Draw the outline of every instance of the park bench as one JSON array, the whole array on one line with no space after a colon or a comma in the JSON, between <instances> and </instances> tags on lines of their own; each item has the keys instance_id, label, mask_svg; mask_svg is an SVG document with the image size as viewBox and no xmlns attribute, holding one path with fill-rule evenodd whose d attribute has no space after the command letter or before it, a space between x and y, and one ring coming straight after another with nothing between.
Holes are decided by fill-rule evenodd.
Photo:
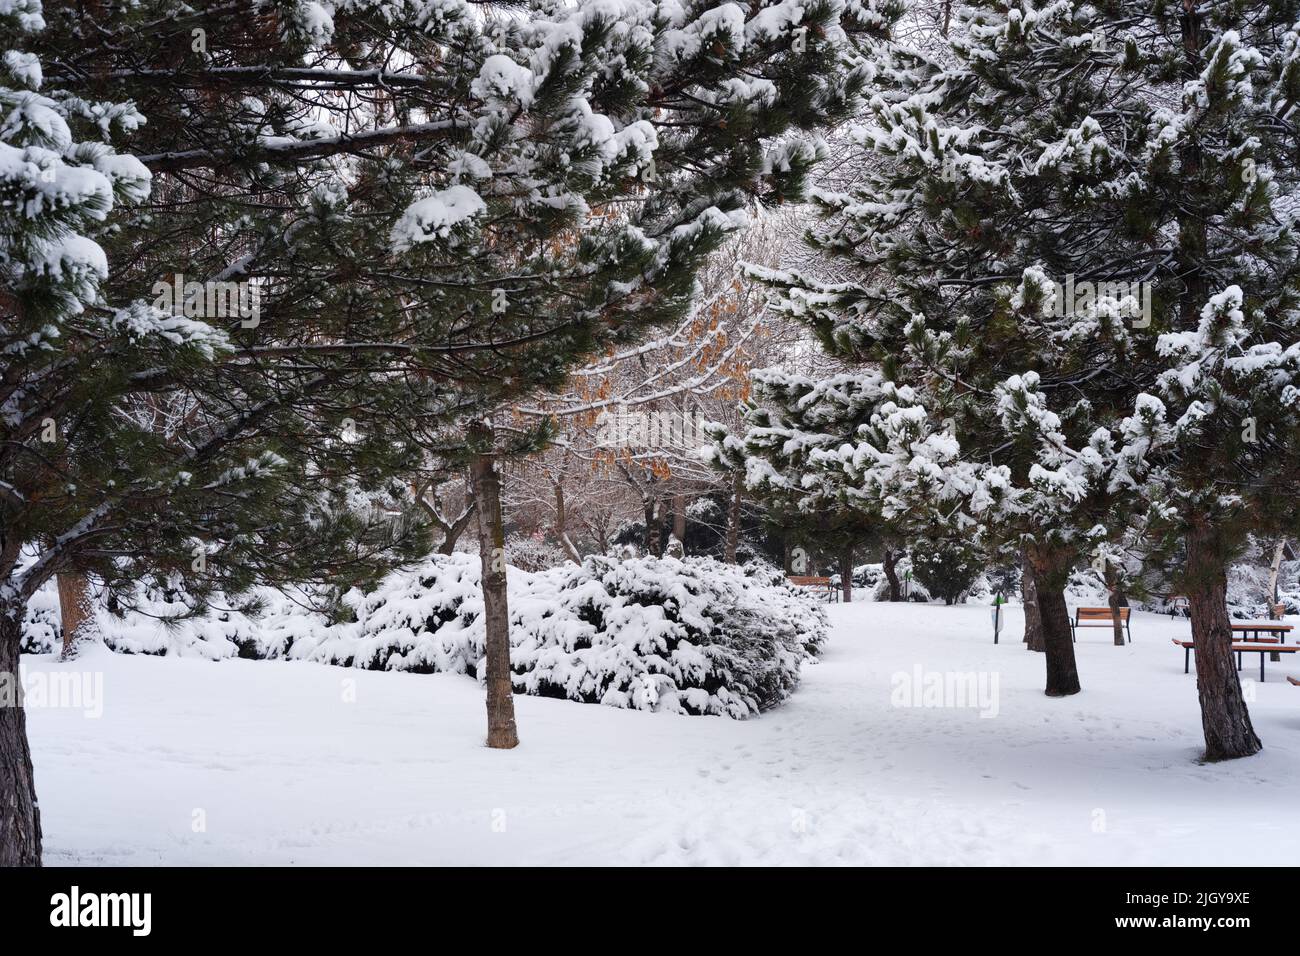
<instances>
[{"instance_id":1,"label":"park bench","mask_svg":"<svg viewBox=\"0 0 1300 956\"><path fill-rule=\"evenodd\" d=\"M1293 685L1300 686L1300 679L1293 676L1288 676L1287 680Z\"/></svg>"},{"instance_id":2,"label":"park bench","mask_svg":"<svg viewBox=\"0 0 1300 956\"><path fill-rule=\"evenodd\" d=\"M1237 655L1238 670L1242 669L1242 654L1249 652L1260 653L1260 681L1265 682L1265 654L1274 655L1282 653L1294 653L1300 650L1300 645L1284 645L1271 638L1245 642L1233 642L1230 649ZM1173 643L1184 648L1185 654L1185 673L1189 673L1190 654L1194 647L1194 641L1174 638Z\"/></svg>"},{"instance_id":3,"label":"park bench","mask_svg":"<svg viewBox=\"0 0 1300 956\"><path fill-rule=\"evenodd\" d=\"M823 599L827 601L838 601L840 592L829 577L809 576L788 576L787 579L790 584L797 587L808 588L822 592Z\"/></svg>"},{"instance_id":4,"label":"park bench","mask_svg":"<svg viewBox=\"0 0 1300 956\"><path fill-rule=\"evenodd\" d=\"M1071 624L1072 634L1077 642L1077 629L1083 627L1100 627L1113 628L1114 618L1112 611L1109 607L1100 608L1096 607L1078 607L1076 611L1074 620ZM1121 607L1116 610L1124 627L1129 643L1131 643L1131 634L1129 627L1131 609L1127 607Z\"/></svg>"},{"instance_id":5,"label":"park bench","mask_svg":"<svg viewBox=\"0 0 1300 956\"><path fill-rule=\"evenodd\" d=\"M1181 615L1186 617L1190 616L1190 602L1187 597L1174 595L1168 598L1169 604L1169 612L1171 617Z\"/></svg>"}]
</instances>

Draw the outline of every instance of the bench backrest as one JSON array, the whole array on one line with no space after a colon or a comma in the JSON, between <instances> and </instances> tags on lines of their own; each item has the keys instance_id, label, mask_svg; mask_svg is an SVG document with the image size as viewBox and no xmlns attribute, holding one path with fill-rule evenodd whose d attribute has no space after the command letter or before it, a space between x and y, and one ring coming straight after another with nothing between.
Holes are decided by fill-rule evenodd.
<instances>
[{"instance_id":1,"label":"bench backrest","mask_svg":"<svg viewBox=\"0 0 1300 956\"><path fill-rule=\"evenodd\" d=\"M830 577L804 576L789 576L788 580L792 585L801 586L825 586L831 583Z\"/></svg>"},{"instance_id":2,"label":"bench backrest","mask_svg":"<svg viewBox=\"0 0 1300 956\"><path fill-rule=\"evenodd\" d=\"M1091 608L1081 607L1076 609L1076 620L1096 620L1113 621L1113 616L1110 608ZM1121 621L1128 621L1131 609L1127 607L1117 609Z\"/></svg>"}]
</instances>

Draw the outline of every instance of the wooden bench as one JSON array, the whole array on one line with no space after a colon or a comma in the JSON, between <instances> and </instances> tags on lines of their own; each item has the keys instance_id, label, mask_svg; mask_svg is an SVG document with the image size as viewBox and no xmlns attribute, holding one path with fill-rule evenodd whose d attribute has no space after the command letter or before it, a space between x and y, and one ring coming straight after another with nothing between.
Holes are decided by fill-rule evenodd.
<instances>
[{"instance_id":1,"label":"wooden bench","mask_svg":"<svg viewBox=\"0 0 1300 956\"><path fill-rule=\"evenodd\" d=\"M1074 620L1071 624L1072 634L1077 642L1077 629L1083 627L1102 627L1113 628L1114 622L1114 615L1109 607L1102 608L1090 607L1078 607L1076 611ZM1126 606L1116 609L1128 639L1131 644L1131 634L1129 627L1131 609Z\"/></svg>"},{"instance_id":2,"label":"wooden bench","mask_svg":"<svg viewBox=\"0 0 1300 956\"><path fill-rule=\"evenodd\" d=\"M823 599L829 602L839 600L840 592L829 577L809 576L788 576L787 580L792 586L810 588L824 592Z\"/></svg>"},{"instance_id":3,"label":"wooden bench","mask_svg":"<svg viewBox=\"0 0 1300 956\"><path fill-rule=\"evenodd\" d=\"M1293 676L1288 676L1287 680L1293 685L1300 686L1300 679Z\"/></svg>"},{"instance_id":4,"label":"wooden bench","mask_svg":"<svg viewBox=\"0 0 1300 956\"><path fill-rule=\"evenodd\" d=\"M1181 614L1186 617L1190 617L1190 602L1188 598L1184 596L1173 595L1168 597L1169 607L1169 613L1171 617Z\"/></svg>"},{"instance_id":5,"label":"wooden bench","mask_svg":"<svg viewBox=\"0 0 1300 956\"><path fill-rule=\"evenodd\" d=\"M1231 644L1231 651L1237 655L1238 670L1242 669L1242 655L1247 652L1260 653L1260 681L1265 682L1265 654L1295 653L1300 650L1300 645L1284 645L1268 640L1257 640L1249 642L1235 642ZM1190 657L1191 651L1195 649L1193 641L1174 638L1173 643L1184 648L1185 652L1185 673L1189 673Z\"/></svg>"}]
</instances>

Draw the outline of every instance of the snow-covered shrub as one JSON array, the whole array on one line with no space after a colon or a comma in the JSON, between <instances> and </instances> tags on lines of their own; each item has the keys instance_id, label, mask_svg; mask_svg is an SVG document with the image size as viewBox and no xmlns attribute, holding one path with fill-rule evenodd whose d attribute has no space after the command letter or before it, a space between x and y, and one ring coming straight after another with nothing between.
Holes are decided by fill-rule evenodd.
<instances>
[{"instance_id":1,"label":"snow-covered shrub","mask_svg":"<svg viewBox=\"0 0 1300 956\"><path fill-rule=\"evenodd\" d=\"M40 588L27 604L20 643L21 653L49 653L60 647L62 640L61 616L57 588L54 581L50 581Z\"/></svg>"},{"instance_id":2,"label":"snow-covered shrub","mask_svg":"<svg viewBox=\"0 0 1300 956\"><path fill-rule=\"evenodd\" d=\"M931 595L944 600L950 606L961 596L969 590L983 569L982 562L975 552L955 542L947 541L938 542L924 540L914 542L909 551L915 578Z\"/></svg>"},{"instance_id":3,"label":"snow-covered shrub","mask_svg":"<svg viewBox=\"0 0 1300 956\"><path fill-rule=\"evenodd\" d=\"M744 717L781 703L796 686L801 662L819 650L828 629L823 612L799 595L767 582L763 574L704 558L619 560L593 556L583 562L532 574L513 569L509 575L512 653L517 691L648 710ZM416 571L393 575L357 604L358 626L332 628L294 644L288 656L366 668L480 674L484 645L477 562L455 555L432 559Z\"/></svg>"},{"instance_id":4,"label":"snow-covered shrub","mask_svg":"<svg viewBox=\"0 0 1300 956\"><path fill-rule=\"evenodd\" d=\"M681 560L644 558L623 562L596 557L552 576L559 613L527 621L515 649L516 683L529 692L637 708L746 717L779 704L796 688L801 662L821 649L827 630L825 615L814 603L784 587L762 582L755 572L707 558Z\"/></svg>"},{"instance_id":5,"label":"snow-covered shrub","mask_svg":"<svg viewBox=\"0 0 1300 956\"><path fill-rule=\"evenodd\" d=\"M824 612L816 602L786 585L780 570L766 564L728 565L709 558L670 559L593 557L533 574L513 567L508 574L514 683L518 692L647 710L746 717L782 703L796 687L802 662L819 653L829 630ZM101 609L96 616L107 646L120 652L209 657L288 658L372 669L481 675L484 652L483 608L477 555L432 556L416 568L391 574L368 594L353 590L341 598L346 613L329 617L313 608L309 594L258 591L259 614L215 605L202 615L189 617L190 599L180 590L142 592L135 609L118 616ZM29 632L28 643L54 646L58 634L40 621Z\"/></svg>"}]
</instances>

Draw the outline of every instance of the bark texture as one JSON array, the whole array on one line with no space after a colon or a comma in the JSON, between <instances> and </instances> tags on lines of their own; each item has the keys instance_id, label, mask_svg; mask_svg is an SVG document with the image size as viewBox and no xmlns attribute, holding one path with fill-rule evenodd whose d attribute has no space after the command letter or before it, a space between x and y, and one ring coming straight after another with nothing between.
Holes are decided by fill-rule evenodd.
<instances>
[{"instance_id":1,"label":"bark texture","mask_svg":"<svg viewBox=\"0 0 1300 956\"><path fill-rule=\"evenodd\" d=\"M1232 633L1226 603L1228 550L1220 534L1208 520L1193 522L1187 537L1187 594L1189 601L1198 690L1205 743L1205 760L1214 761L1250 756L1263 748L1253 729L1231 649Z\"/></svg>"},{"instance_id":2,"label":"bark texture","mask_svg":"<svg viewBox=\"0 0 1300 956\"><path fill-rule=\"evenodd\" d=\"M737 554L741 513L742 485L742 478L737 474L733 479L731 494L729 501L724 549L724 559L726 563L735 564L737 560Z\"/></svg>"},{"instance_id":3,"label":"bark texture","mask_svg":"<svg viewBox=\"0 0 1300 956\"><path fill-rule=\"evenodd\" d=\"M1117 573L1112 570L1107 570L1106 581L1108 592L1108 605L1112 613L1113 641L1116 646L1124 646L1126 640L1124 624L1120 618L1120 609L1127 606L1127 599Z\"/></svg>"},{"instance_id":4,"label":"bark texture","mask_svg":"<svg viewBox=\"0 0 1300 956\"><path fill-rule=\"evenodd\" d=\"M95 627L89 581L84 573L70 570L57 574L57 587L60 605L62 632L62 659L67 660L74 656L77 643L91 634Z\"/></svg>"},{"instance_id":5,"label":"bark texture","mask_svg":"<svg viewBox=\"0 0 1300 956\"><path fill-rule=\"evenodd\" d=\"M20 693L19 648L23 610L22 606L0 606L0 867L37 866L41 865L41 830L32 763Z\"/></svg>"},{"instance_id":6,"label":"bark texture","mask_svg":"<svg viewBox=\"0 0 1300 956\"><path fill-rule=\"evenodd\" d=\"M1047 544L1029 545L1028 551L1035 578L1034 582L1043 634L1043 641L1046 660L1046 695L1054 697L1074 695L1080 691L1068 607L1064 594L1066 580L1072 562L1070 553Z\"/></svg>"},{"instance_id":7,"label":"bark texture","mask_svg":"<svg viewBox=\"0 0 1300 956\"><path fill-rule=\"evenodd\" d=\"M888 583L888 601L893 602L898 602L903 600L901 588L896 569L898 554L891 549L886 549L883 554L882 565L884 574Z\"/></svg>"},{"instance_id":8,"label":"bark texture","mask_svg":"<svg viewBox=\"0 0 1300 956\"><path fill-rule=\"evenodd\" d=\"M1045 651L1042 621L1038 603L1037 590L1032 566L1027 550L1022 550L1022 597L1025 615L1025 630L1024 641L1028 650L1041 653Z\"/></svg>"},{"instance_id":9,"label":"bark texture","mask_svg":"<svg viewBox=\"0 0 1300 956\"><path fill-rule=\"evenodd\" d=\"M472 472L475 498L478 512L478 538L480 553L485 625L485 674L488 726L487 746L491 748L508 749L518 745L514 709L509 637L509 622L503 524L500 500L500 483L494 457L480 453L473 459Z\"/></svg>"}]
</instances>

